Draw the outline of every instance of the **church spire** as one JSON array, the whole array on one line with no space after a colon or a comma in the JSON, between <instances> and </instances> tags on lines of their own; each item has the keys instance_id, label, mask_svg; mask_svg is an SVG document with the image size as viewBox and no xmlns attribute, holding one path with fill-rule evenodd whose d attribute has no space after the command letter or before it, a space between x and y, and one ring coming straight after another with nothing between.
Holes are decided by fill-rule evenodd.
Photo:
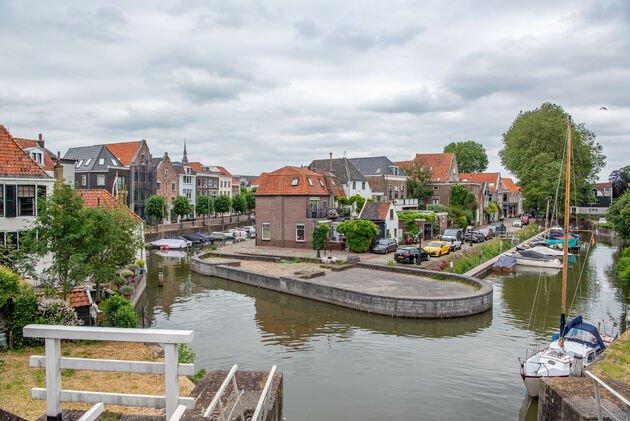
<instances>
[{"instance_id":1,"label":"church spire","mask_svg":"<svg viewBox=\"0 0 630 421\"><path fill-rule=\"evenodd\" d=\"M184 148L182 160L183 163L188 163L187 153L186 148L186 140L184 140Z\"/></svg>"}]
</instances>

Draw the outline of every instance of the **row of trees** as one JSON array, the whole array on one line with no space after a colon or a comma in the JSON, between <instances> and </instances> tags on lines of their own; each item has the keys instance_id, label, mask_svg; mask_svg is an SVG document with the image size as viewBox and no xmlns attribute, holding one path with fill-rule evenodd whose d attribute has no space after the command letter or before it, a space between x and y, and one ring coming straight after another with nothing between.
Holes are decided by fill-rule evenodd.
<instances>
[{"instance_id":1,"label":"row of trees","mask_svg":"<svg viewBox=\"0 0 630 421\"><path fill-rule=\"evenodd\" d=\"M178 196L173 200L171 212L180 217L192 214L194 210L197 215L201 215L205 224L205 217L211 215L215 212L221 214L232 211L242 214L244 212L255 209L255 189L251 190L242 188L240 193L231 198L226 195L220 195L214 198L198 194L194 208L186 196ZM166 199L160 195L152 195L147 200L145 204L145 214L154 219L157 223L168 215L168 207Z\"/></svg>"}]
</instances>

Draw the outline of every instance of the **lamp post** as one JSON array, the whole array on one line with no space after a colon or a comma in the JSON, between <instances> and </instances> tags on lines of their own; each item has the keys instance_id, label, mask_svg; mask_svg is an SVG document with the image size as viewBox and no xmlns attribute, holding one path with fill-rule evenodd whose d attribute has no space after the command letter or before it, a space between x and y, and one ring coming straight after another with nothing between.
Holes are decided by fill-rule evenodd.
<instances>
[{"instance_id":1,"label":"lamp post","mask_svg":"<svg viewBox=\"0 0 630 421\"><path fill-rule=\"evenodd\" d=\"M316 233L317 251L317 257L318 259L321 258L320 252L319 229L319 221L316 221L315 224Z\"/></svg>"}]
</instances>

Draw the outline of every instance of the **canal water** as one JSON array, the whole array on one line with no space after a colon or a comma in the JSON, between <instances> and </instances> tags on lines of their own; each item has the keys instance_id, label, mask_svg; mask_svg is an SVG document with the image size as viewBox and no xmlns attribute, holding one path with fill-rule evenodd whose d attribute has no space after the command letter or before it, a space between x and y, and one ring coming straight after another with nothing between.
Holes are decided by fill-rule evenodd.
<instances>
[{"instance_id":1,"label":"canal water","mask_svg":"<svg viewBox=\"0 0 630 421\"><path fill-rule=\"evenodd\" d=\"M464 419L477 420L536 419L537 402L528 399L519 374L518 356L524 357L528 347L546 343L558 329L561 297L561 273L532 271L503 276L491 276L487 279L494 284L494 305L492 310L472 317L442 320L412 320L373 315L190 272L189 258L159 256L154 253L148 258L149 275L147 291L142 305L150 325L157 328L194 329L195 337L192 347L197 355L196 368L227 369L236 363L244 370L269 370L274 363L284 375L284 415L287 420L381 420L386 418L440 420ZM612 244L598 243L588 251L582 250L570 270L568 286L568 303L572 304L570 317L580 314L589 322L607 321L607 331L623 319L630 296L630 289L617 281L614 269L619 249ZM164 287L158 287L158 270L164 273Z\"/></svg>"}]
</instances>

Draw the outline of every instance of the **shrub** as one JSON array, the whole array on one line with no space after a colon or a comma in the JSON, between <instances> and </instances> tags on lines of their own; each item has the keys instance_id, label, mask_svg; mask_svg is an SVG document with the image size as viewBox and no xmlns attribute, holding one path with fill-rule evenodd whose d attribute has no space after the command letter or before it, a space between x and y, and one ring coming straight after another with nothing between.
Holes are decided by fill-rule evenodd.
<instances>
[{"instance_id":1,"label":"shrub","mask_svg":"<svg viewBox=\"0 0 630 421\"><path fill-rule=\"evenodd\" d=\"M630 283L630 247L623 250L619 259L617 263L617 274L620 279L623 283Z\"/></svg>"},{"instance_id":2,"label":"shrub","mask_svg":"<svg viewBox=\"0 0 630 421\"><path fill-rule=\"evenodd\" d=\"M12 298L19 294L20 290L20 277L15 273L8 268L4 266L0 266L0 309L1 311L4 305L12 300Z\"/></svg>"},{"instance_id":3,"label":"shrub","mask_svg":"<svg viewBox=\"0 0 630 421\"><path fill-rule=\"evenodd\" d=\"M178 363L183 364L192 364L196 358L196 354L194 352L191 348L184 344L180 344L178 347Z\"/></svg>"},{"instance_id":4,"label":"shrub","mask_svg":"<svg viewBox=\"0 0 630 421\"><path fill-rule=\"evenodd\" d=\"M40 322L40 314L37 308L37 299L31 289L25 289L22 293L12 298L13 311L10 317L10 328L12 332L13 344L13 348L18 349L24 346L36 346L44 343L44 340L39 338L23 338L22 333L23 327L27 325Z\"/></svg>"},{"instance_id":5,"label":"shrub","mask_svg":"<svg viewBox=\"0 0 630 421\"><path fill-rule=\"evenodd\" d=\"M462 216L457 217L456 222L458 227L464 229L469 225L467 217L462 215Z\"/></svg>"},{"instance_id":6,"label":"shrub","mask_svg":"<svg viewBox=\"0 0 630 421\"><path fill-rule=\"evenodd\" d=\"M344 234L346 238L349 249L354 252L363 253L367 251L374 238L379 232L378 227L370 221L364 220L347 220L338 225L337 232Z\"/></svg>"},{"instance_id":7,"label":"shrub","mask_svg":"<svg viewBox=\"0 0 630 421\"><path fill-rule=\"evenodd\" d=\"M77 314L67 301L59 297L44 297L39 298L37 301L37 308L40 313L40 323L43 324L61 325L76 326L83 325L82 321L78 319Z\"/></svg>"},{"instance_id":8,"label":"shrub","mask_svg":"<svg viewBox=\"0 0 630 421\"><path fill-rule=\"evenodd\" d=\"M134 309L129 300L119 296L113 296L103 302L102 306L108 320L112 326L127 328L133 328L137 327L137 321L138 317Z\"/></svg>"},{"instance_id":9,"label":"shrub","mask_svg":"<svg viewBox=\"0 0 630 421\"><path fill-rule=\"evenodd\" d=\"M317 249L323 249L323 245L326 238L328 234L329 228L327 224L319 224L314 227L312 235L313 236L312 241L312 249L316 250ZM319 236L318 234L319 231Z\"/></svg>"},{"instance_id":10,"label":"shrub","mask_svg":"<svg viewBox=\"0 0 630 421\"><path fill-rule=\"evenodd\" d=\"M138 259L136 263L138 267L143 268L145 266L146 262L144 259Z\"/></svg>"}]
</instances>

